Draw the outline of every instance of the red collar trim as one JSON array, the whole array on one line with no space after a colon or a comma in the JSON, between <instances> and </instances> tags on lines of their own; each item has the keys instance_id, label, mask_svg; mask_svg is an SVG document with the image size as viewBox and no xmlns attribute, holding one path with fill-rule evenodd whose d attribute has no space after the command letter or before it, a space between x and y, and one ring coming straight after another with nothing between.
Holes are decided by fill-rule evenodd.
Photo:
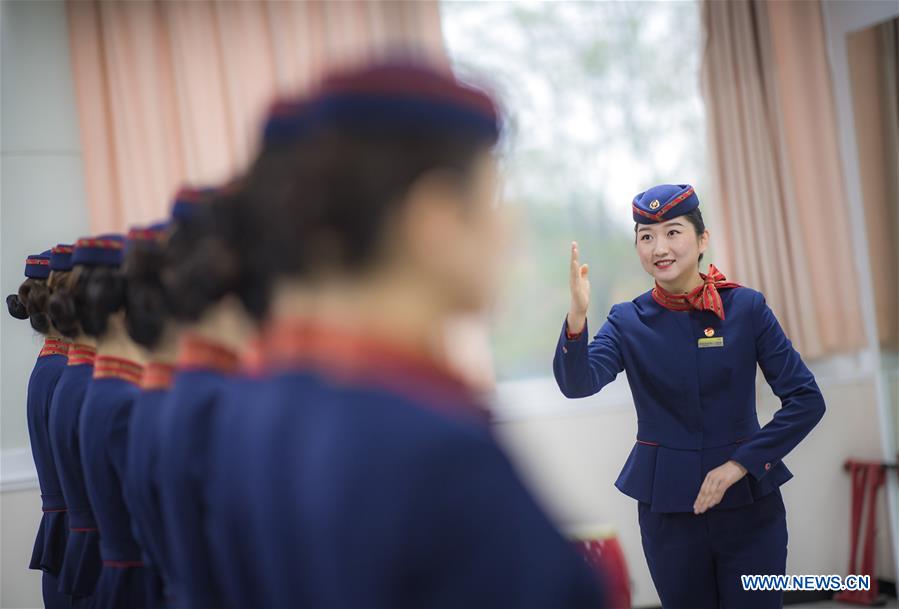
<instances>
[{"instance_id":1,"label":"red collar trim","mask_svg":"<svg viewBox=\"0 0 899 609\"><path fill-rule=\"evenodd\" d=\"M237 353L221 344L199 336L189 333L182 338L176 365L177 369L202 369L215 371L224 374L234 374L239 369L240 359Z\"/></svg>"},{"instance_id":2,"label":"red collar trim","mask_svg":"<svg viewBox=\"0 0 899 609\"><path fill-rule=\"evenodd\" d=\"M98 355L95 361L93 378L97 379L108 378L116 378L127 381L136 385L140 384L143 373L143 367L139 364L127 359L112 356Z\"/></svg>"},{"instance_id":3,"label":"red collar trim","mask_svg":"<svg viewBox=\"0 0 899 609\"><path fill-rule=\"evenodd\" d=\"M144 390L164 390L170 388L175 369L174 365L158 362L150 362L144 368L141 386Z\"/></svg>"},{"instance_id":4,"label":"red collar trim","mask_svg":"<svg viewBox=\"0 0 899 609\"><path fill-rule=\"evenodd\" d=\"M68 354L70 343L64 341L59 339L51 338L45 338L43 345L38 357L41 357L53 355L60 355L67 356Z\"/></svg>"},{"instance_id":5,"label":"red collar trim","mask_svg":"<svg viewBox=\"0 0 899 609\"><path fill-rule=\"evenodd\" d=\"M269 369L289 369L306 366L321 370L340 380L378 385L408 396L441 410L461 412L486 421L489 412L479 404L468 384L446 367L427 355L390 342L385 339L362 335L332 326L302 321L283 321L270 325L263 337L263 365Z\"/></svg>"},{"instance_id":6,"label":"red collar trim","mask_svg":"<svg viewBox=\"0 0 899 609\"><path fill-rule=\"evenodd\" d=\"M86 344L74 343L69 347L68 354L68 366L83 365L94 365L96 354L96 349L92 346Z\"/></svg>"}]
</instances>

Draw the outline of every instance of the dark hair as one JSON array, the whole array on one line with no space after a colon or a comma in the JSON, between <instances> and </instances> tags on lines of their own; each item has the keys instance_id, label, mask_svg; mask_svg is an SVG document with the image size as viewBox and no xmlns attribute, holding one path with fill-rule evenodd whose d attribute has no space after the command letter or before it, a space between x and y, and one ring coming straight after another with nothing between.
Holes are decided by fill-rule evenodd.
<instances>
[{"instance_id":1,"label":"dark hair","mask_svg":"<svg viewBox=\"0 0 899 609\"><path fill-rule=\"evenodd\" d=\"M687 213L680 216L691 223L695 230L697 237L701 237L706 229L700 209L697 207ZM635 246L636 244L637 238L636 234L640 224L635 223L634 229L635 235ZM698 263L702 261L704 254L700 253L697 262Z\"/></svg>"},{"instance_id":2,"label":"dark hair","mask_svg":"<svg viewBox=\"0 0 899 609\"><path fill-rule=\"evenodd\" d=\"M49 297L47 308L50 319L57 331L64 336L70 338L76 338L81 332L78 316L78 308L76 304L76 287L84 267L76 267L70 272L65 273Z\"/></svg>"},{"instance_id":3,"label":"dark hair","mask_svg":"<svg viewBox=\"0 0 899 609\"><path fill-rule=\"evenodd\" d=\"M50 289L47 279L27 278L19 287L17 294L8 295L6 300L8 310L11 316L18 319L28 319L32 328L42 334L48 334L50 330L50 320L47 314L47 301L50 293Z\"/></svg>"},{"instance_id":4,"label":"dark hair","mask_svg":"<svg viewBox=\"0 0 899 609\"><path fill-rule=\"evenodd\" d=\"M76 287L76 292L80 292L83 305L79 312L79 320L82 328L87 336L100 337L107 331L109 317L124 308L125 304L126 281L120 268L114 267L98 266L87 268L80 278Z\"/></svg>"},{"instance_id":5,"label":"dark hair","mask_svg":"<svg viewBox=\"0 0 899 609\"><path fill-rule=\"evenodd\" d=\"M399 212L409 188L427 171L442 169L457 177L460 188L466 187L476 154L493 146L494 142L486 137L462 132L431 133L421 130L392 132L387 129L323 129L301 141L265 149L251 169L245 181L245 199L257 213L263 239L257 251L265 251L257 272L271 278L284 274L311 277L325 269L338 269L345 272L364 272L376 261L385 237L384 229L389 218Z\"/></svg>"},{"instance_id":6,"label":"dark hair","mask_svg":"<svg viewBox=\"0 0 899 609\"><path fill-rule=\"evenodd\" d=\"M134 342L149 349L153 349L158 343L162 335L167 320L171 315L171 307L162 279L163 268L165 263L165 253L161 244L155 241L135 240L130 243L123 263L122 272L125 282L125 301L126 313L125 320L127 332Z\"/></svg>"},{"instance_id":7,"label":"dark hair","mask_svg":"<svg viewBox=\"0 0 899 609\"><path fill-rule=\"evenodd\" d=\"M230 294L236 295L249 314L257 320L265 317L268 301L266 284L259 275L253 275L251 261L256 258L259 245L266 237L261 234L253 207L238 186L232 184L225 192L216 194L210 201L200 204L193 216L179 222L173 229L166 245L161 277L171 314L180 321L195 322L211 306Z\"/></svg>"},{"instance_id":8,"label":"dark hair","mask_svg":"<svg viewBox=\"0 0 899 609\"><path fill-rule=\"evenodd\" d=\"M102 266L92 267L76 267L69 276L51 296L49 303L50 317L58 331L64 336L75 338L80 332L95 337L102 336L107 330L109 316L123 308L125 304L125 281L120 268Z\"/></svg>"},{"instance_id":9,"label":"dark hair","mask_svg":"<svg viewBox=\"0 0 899 609\"><path fill-rule=\"evenodd\" d=\"M6 302L9 314L13 317L20 320L28 319L28 315L26 307L19 299L17 294L9 294L6 298Z\"/></svg>"}]
</instances>

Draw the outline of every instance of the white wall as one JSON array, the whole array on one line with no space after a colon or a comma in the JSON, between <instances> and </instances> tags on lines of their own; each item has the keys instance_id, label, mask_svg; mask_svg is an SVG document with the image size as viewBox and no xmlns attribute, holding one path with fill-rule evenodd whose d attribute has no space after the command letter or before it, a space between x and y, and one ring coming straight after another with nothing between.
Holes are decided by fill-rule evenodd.
<instances>
[{"instance_id":1,"label":"white wall","mask_svg":"<svg viewBox=\"0 0 899 609\"><path fill-rule=\"evenodd\" d=\"M4 0L0 5L2 13L2 77L0 157L2 176L2 193L0 197L0 285L5 295L16 291L23 278L25 255L40 252L60 242L71 242L88 231L82 173L82 165L64 6L61 1L36 2ZM13 319L4 310L0 324L2 335L2 380L0 398L0 442L4 449L28 444L24 412L25 385L22 381L29 373L41 341L26 322Z\"/></svg>"},{"instance_id":2,"label":"white wall","mask_svg":"<svg viewBox=\"0 0 899 609\"><path fill-rule=\"evenodd\" d=\"M23 278L24 257L86 234L88 226L82 177L82 165L64 6L61 1L38 2L2 0L0 4L0 77L0 177L0 287L3 296L16 291ZM25 321L14 320L4 310L0 316L0 447L3 457L0 461L0 588L1 607L35 607L40 605L40 574L26 569L40 514L40 502L27 452L28 441L25 414L25 394L27 379L42 341Z\"/></svg>"}]
</instances>

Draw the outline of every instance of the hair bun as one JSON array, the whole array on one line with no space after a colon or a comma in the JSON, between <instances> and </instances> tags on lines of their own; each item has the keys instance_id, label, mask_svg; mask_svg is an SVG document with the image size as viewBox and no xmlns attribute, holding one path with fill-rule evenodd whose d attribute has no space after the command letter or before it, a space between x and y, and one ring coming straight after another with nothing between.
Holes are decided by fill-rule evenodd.
<instances>
[{"instance_id":1,"label":"hair bun","mask_svg":"<svg viewBox=\"0 0 899 609\"><path fill-rule=\"evenodd\" d=\"M16 294L11 294L6 297L6 302L8 310L11 316L17 319L24 320L29 318L25 305L21 302Z\"/></svg>"}]
</instances>

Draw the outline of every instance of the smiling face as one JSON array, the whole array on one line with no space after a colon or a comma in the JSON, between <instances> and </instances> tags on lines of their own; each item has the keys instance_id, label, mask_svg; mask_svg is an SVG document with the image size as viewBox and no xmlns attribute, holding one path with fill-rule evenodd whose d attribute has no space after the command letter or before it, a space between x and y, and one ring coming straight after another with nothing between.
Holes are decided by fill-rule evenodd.
<instances>
[{"instance_id":1,"label":"smiling face","mask_svg":"<svg viewBox=\"0 0 899 609\"><path fill-rule=\"evenodd\" d=\"M698 234L695 226L685 217L681 216L659 224L641 224L637 226L636 247L643 269L655 278L663 287L685 285L685 280L697 274L699 256L708 248L709 236L708 229Z\"/></svg>"}]
</instances>

